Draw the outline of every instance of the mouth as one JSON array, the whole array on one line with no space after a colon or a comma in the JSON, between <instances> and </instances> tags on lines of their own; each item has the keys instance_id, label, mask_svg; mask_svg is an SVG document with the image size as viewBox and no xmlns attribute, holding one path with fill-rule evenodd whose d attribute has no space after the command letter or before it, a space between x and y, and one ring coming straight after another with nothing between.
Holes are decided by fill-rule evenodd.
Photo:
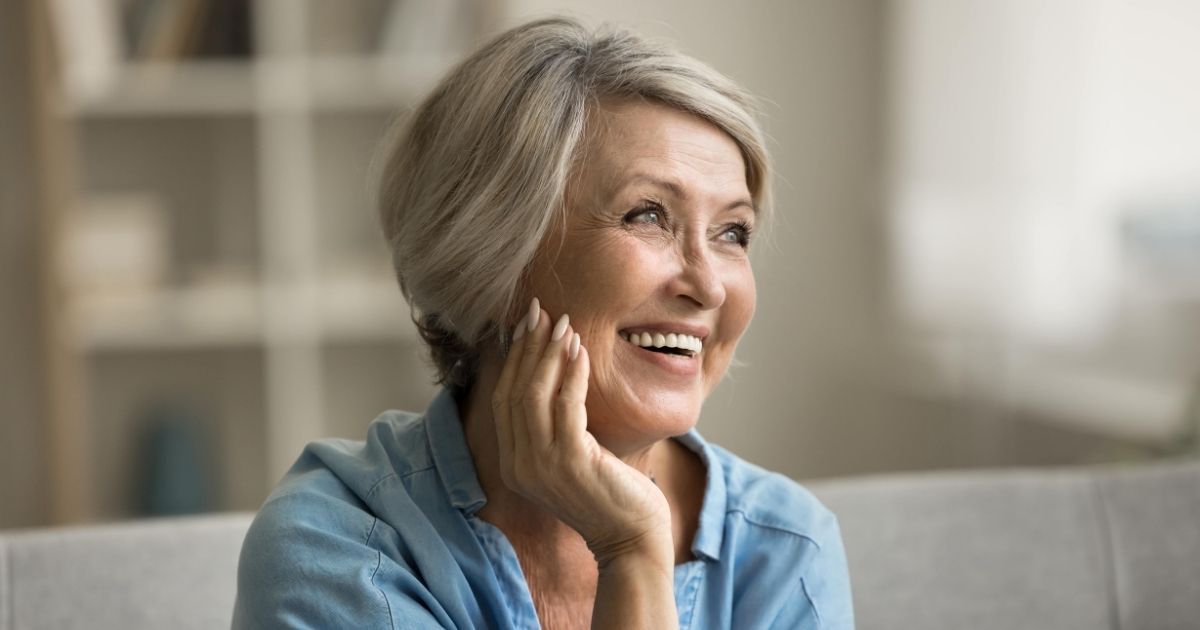
<instances>
[{"instance_id":1,"label":"mouth","mask_svg":"<svg viewBox=\"0 0 1200 630\"><path fill-rule=\"evenodd\" d=\"M670 333L630 330L623 330L618 333L622 339L640 348L653 352L690 358L699 354L703 348L703 340L698 337L683 333Z\"/></svg>"}]
</instances>

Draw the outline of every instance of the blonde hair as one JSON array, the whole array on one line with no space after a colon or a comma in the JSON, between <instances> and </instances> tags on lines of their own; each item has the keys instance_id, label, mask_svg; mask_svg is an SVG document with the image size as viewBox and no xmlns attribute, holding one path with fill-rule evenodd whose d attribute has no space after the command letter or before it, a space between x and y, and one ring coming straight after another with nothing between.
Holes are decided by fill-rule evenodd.
<instances>
[{"instance_id":1,"label":"blonde hair","mask_svg":"<svg viewBox=\"0 0 1200 630\"><path fill-rule=\"evenodd\" d=\"M642 98L697 115L727 133L737 144L745 161L747 186L760 215L768 211L768 159L752 98L728 78L694 59L621 29L605 28L592 32L569 18L549 18L528 23L502 33L452 69L382 147L378 210L398 281L422 338L430 348L439 383L464 391L477 374L481 343L503 338L519 315L522 280L552 224L564 211L565 189L584 139L587 116L602 99Z\"/></svg>"}]
</instances>

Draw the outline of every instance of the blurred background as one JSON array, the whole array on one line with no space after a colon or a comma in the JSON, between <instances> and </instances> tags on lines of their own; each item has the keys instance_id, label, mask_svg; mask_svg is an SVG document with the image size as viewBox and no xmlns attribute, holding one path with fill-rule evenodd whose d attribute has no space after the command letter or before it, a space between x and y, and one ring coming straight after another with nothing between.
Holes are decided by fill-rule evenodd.
<instances>
[{"instance_id":1,"label":"blurred background","mask_svg":"<svg viewBox=\"0 0 1200 630\"><path fill-rule=\"evenodd\" d=\"M762 99L776 170L777 223L756 252L758 314L738 353L743 363L709 400L699 426L706 437L766 467L800 479L925 469L1130 462L1197 452L1200 423L1200 53L1200 4L1182 0L611 1L555 0L4 0L0 16L0 528L219 510L254 510L308 441L323 435L362 439L369 422L384 408L422 409L436 391L394 282L370 206L370 158L389 123L409 110L456 59L498 30L550 13L621 23L672 43L733 77Z\"/></svg>"}]
</instances>

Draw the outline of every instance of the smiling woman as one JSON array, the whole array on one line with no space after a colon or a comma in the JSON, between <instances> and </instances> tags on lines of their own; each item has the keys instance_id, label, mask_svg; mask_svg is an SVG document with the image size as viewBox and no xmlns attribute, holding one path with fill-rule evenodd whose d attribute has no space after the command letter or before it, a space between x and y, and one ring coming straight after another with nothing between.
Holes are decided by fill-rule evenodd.
<instances>
[{"instance_id":1,"label":"smiling woman","mask_svg":"<svg viewBox=\"0 0 1200 630\"><path fill-rule=\"evenodd\" d=\"M705 397L723 376L754 311L755 285L747 250L750 229L756 218L738 145L718 128L695 115L651 101L602 102L593 112L585 149L587 160L567 187L564 227L541 249L528 276L527 289L550 313L568 313L592 359L588 429L614 453L637 452L652 443L687 432L694 425ZM686 354L662 352L668 337L694 339L697 349Z\"/></svg>"},{"instance_id":2,"label":"smiling woman","mask_svg":"<svg viewBox=\"0 0 1200 630\"><path fill-rule=\"evenodd\" d=\"M366 442L325 441L311 444L259 512L242 548L234 626L348 627L851 628L853 619L845 557L836 518L804 489L704 441L694 428L704 401L724 375L755 310L755 283L748 253L754 231L768 213L766 156L749 97L726 78L696 61L623 31L592 32L567 19L536 21L504 33L454 69L386 146L379 210L401 285L445 389L422 415L387 411L372 424Z\"/></svg>"}]
</instances>

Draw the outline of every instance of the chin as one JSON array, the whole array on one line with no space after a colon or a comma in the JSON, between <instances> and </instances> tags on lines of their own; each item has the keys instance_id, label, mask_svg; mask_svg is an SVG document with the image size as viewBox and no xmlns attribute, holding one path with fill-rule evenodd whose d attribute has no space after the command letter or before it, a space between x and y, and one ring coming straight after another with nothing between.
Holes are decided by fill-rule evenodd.
<instances>
[{"instance_id":1,"label":"chin","mask_svg":"<svg viewBox=\"0 0 1200 630\"><path fill-rule=\"evenodd\" d=\"M699 418L703 400L694 392L653 392L639 392L637 396L623 398L620 402L607 400L589 395L587 405L589 420L589 429L601 444L613 451L636 448L686 433L695 426Z\"/></svg>"}]
</instances>

